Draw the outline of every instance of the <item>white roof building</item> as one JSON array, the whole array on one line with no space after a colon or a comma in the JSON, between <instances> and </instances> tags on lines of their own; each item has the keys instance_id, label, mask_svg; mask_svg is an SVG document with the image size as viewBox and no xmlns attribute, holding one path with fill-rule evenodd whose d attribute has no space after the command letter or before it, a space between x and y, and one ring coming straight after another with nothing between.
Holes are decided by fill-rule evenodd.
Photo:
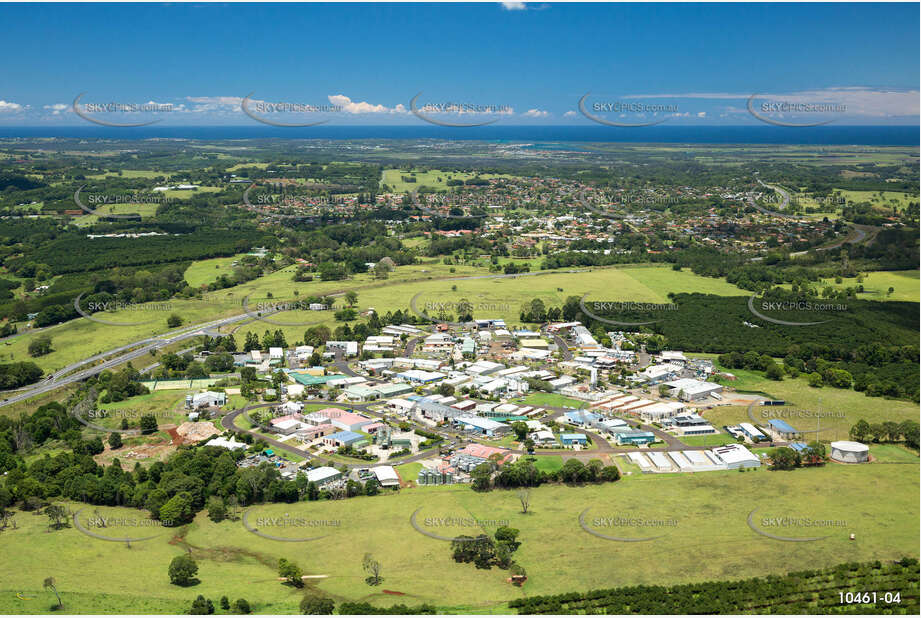
<instances>
[{"instance_id":1,"label":"white roof building","mask_svg":"<svg viewBox=\"0 0 921 618\"><path fill-rule=\"evenodd\" d=\"M399 477L393 466L378 466L371 468L371 472L375 474L381 486L388 487L399 486Z\"/></svg>"},{"instance_id":2,"label":"white roof building","mask_svg":"<svg viewBox=\"0 0 921 618\"><path fill-rule=\"evenodd\" d=\"M321 485L341 478L342 474L339 470L328 466L323 466L306 472L306 477L309 482L313 482Z\"/></svg>"},{"instance_id":3,"label":"white roof building","mask_svg":"<svg viewBox=\"0 0 921 618\"><path fill-rule=\"evenodd\" d=\"M741 444L731 444L714 448L711 451L719 461L726 465L727 469L734 469L742 467L760 467L760 461L758 457Z\"/></svg>"}]
</instances>

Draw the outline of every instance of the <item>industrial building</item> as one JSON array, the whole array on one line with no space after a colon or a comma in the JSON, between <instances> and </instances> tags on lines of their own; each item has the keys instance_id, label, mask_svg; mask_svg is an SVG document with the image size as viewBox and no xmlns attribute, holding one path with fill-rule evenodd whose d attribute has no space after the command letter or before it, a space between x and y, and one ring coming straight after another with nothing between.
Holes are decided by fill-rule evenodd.
<instances>
[{"instance_id":1,"label":"industrial building","mask_svg":"<svg viewBox=\"0 0 921 618\"><path fill-rule=\"evenodd\" d=\"M719 462L725 465L727 469L732 469L754 467L758 467L761 465L758 457L741 444L732 444L714 448L711 452L715 455Z\"/></svg>"}]
</instances>

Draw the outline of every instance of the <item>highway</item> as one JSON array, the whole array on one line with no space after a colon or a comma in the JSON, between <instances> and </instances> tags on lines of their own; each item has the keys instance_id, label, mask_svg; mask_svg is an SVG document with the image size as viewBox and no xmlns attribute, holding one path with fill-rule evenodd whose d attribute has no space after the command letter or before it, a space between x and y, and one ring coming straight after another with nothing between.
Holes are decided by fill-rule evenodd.
<instances>
[{"instance_id":1,"label":"highway","mask_svg":"<svg viewBox=\"0 0 921 618\"><path fill-rule=\"evenodd\" d=\"M204 331L252 318L249 314L244 313L239 315L181 328L164 335L145 339L108 350L67 366L51 374L38 383L17 391L1 402L0 407L7 406L82 380L145 355L152 351L207 333Z\"/></svg>"}]
</instances>

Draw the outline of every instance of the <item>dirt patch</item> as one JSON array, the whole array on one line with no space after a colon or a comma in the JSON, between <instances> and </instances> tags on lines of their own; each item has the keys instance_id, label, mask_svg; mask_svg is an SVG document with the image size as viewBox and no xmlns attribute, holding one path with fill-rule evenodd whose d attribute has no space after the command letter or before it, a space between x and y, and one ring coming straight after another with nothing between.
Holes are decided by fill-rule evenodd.
<instances>
[{"instance_id":1,"label":"dirt patch","mask_svg":"<svg viewBox=\"0 0 921 618\"><path fill-rule=\"evenodd\" d=\"M188 443L194 443L220 434L220 432L213 423L207 422L185 422L180 425L174 430L168 430L175 444Z\"/></svg>"},{"instance_id":2,"label":"dirt patch","mask_svg":"<svg viewBox=\"0 0 921 618\"><path fill-rule=\"evenodd\" d=\"M98 465L109 465L115 457L121 461L128 460L155 460L164 461L169 453L173 452L175 448L173 443L166 441L153 444L144 444L132 446L124 446L118 450L113 450L106 444L104 452L93 457Z\"/></svg>"}]
</instances>

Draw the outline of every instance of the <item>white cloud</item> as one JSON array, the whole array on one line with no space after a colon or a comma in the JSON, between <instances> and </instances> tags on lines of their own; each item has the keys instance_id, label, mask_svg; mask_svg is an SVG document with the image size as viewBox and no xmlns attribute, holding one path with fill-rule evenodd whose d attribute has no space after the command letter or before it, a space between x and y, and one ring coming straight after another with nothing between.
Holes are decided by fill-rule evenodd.
<instances>
[{"instance_id":1,"label":"white cloud","mask_svg":"<svg viewBox=\"0 0 921 618\"><path fill-rule=\"evenodd\" d=\"M531 109L521 114L526 117L537 118L544 118L549 117L550 113L548 111L536 109Z\"/></svg>"},{"instance_id":2,"label":"white cloud","mask_svg":"<svg viewBox=\"0 0 921 618\"><path fill-rule=\"evenodd\" d=\"M511 11L521 10L525 10L528 8L524 2L501 2L502 7L506 10Z\"/></svg>"},{"instance_id":3,"label":"white cloud","mask_svg":"<svg viewBox=\"0 0 921 618\"><path fill-rule=\"evenodd\" d=\"M707 113L708 112L702 111L704 112L699 112L697 113L697 117L702 118L706 117Z\"/></svg>"},{"instance_id":4,"label":"white cloud","mask_svg":"<svg viewBox=\"0 0 921 618\"><path fill-rule=\"evenodd\" d=\"M373 104L366 102L353 102L348 96L341 95L329 95L328 99L330 103L341 107L345 112L354 114L377 113L384 113L393 111L381 104Z\"/></svg>"},{"instance_id":5,"label":"white cloud","mask_svg":"<svg viewBox=\"0 0 921 618\"><path fill-rule=\"evenodd\" d=\"M69 108L71 106L63 103L58 103L56 104L48 105L44 105L43 108L47 110L62 111Z\"/></svg>"},{"instance_id":6,"label":"white cloud","mask_svg":"<svg viewBox=\"0 0 921 618\"><path fill-rule=\"evenodd\" d=\"M214 97L204 96L199 97L186 97L186 100L194 103L207 104L219 106L239 106L242 101L242 97L230 96L218 96Z\"/></svg>"},{"instance_id":7,"label":"white cloud","mask_svg":"<svg viewBox=\"0 0 921 618\"><path fill-rule=\"evenodd\" d=\"M577 115L577 112L572 110L569 110L562 115L565 117L573 117Z\"/></svg>"},{"instance_id":8,"label":"white cloud","mask_svg":"<svg viewBox=\"0 0 921 618\"><path fill-rule=\"evenodd\" d=\"M0 100L0 112L16 112L21 111L25 108L20 104L3 100Z\"/></svg>"},{"instance_id":9,"label":"white cloud","mask_svg":"<svg viewBox=\"0 0 921 618\"><path fill-rule=\"evenodd\" d=\"M739 93L717 92L710 93L694 92L626 95L623 99L698 99L747 101L753 94L757 94L756 100L761 101L769 100L777 102L798 103L835 104L845 106L847 116L891 117L900 116L918 116L921 112L918 90L890 88L872 88L861 86L835 86L821 89L780 92ZM729 111L746 112L745 106L737 108L730 106Z\"/></svg>"}]
</instances>

